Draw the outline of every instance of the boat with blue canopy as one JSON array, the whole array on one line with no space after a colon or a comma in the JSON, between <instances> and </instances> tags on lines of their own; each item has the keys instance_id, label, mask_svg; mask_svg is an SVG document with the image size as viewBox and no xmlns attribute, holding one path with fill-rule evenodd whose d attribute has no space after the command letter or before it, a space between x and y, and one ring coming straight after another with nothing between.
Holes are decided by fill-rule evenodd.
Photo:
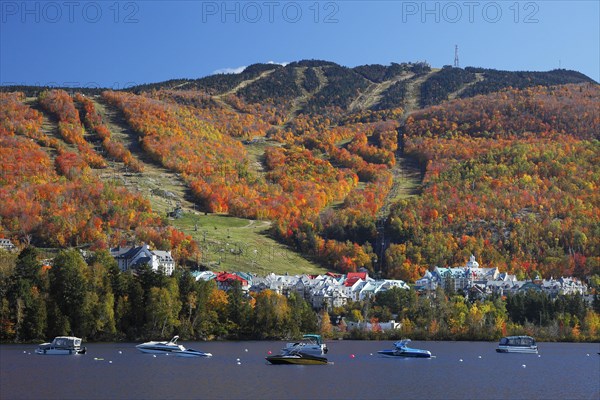
<instances>
[{"instance_id":1,"label":"boat with blue canopy","mask_svg":"<svg viewBox=\"0 0 600 400\"><path fill-rule=\"evenodd\" d=\"M395 342L393 349L377 351L379 352L377 353L385 357L404 357L427 358L431 358L431 352L427 350L416 349L408 347L407 344L412 340L408 339L403 339L403 340Z\"/></svg>"}]
</instances>

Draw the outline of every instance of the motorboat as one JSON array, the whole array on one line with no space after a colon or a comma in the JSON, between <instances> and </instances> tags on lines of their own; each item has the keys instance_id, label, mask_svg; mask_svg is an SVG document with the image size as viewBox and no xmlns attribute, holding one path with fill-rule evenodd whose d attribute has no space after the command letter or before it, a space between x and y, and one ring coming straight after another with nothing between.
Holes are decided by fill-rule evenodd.
<instances>
[{"instance_id":1,"label":"motorboat","mask_svg":"<svg viewBox=\"0 0 600 400\"><path fill-rule=\"evenodd\" d=\"M287 343L286 347L282 348L282 354L292 353L299 352L305 354L316 356L322 356L327 354L328 350L327 346L323 341L321 335L315 334L305 334L302 341L296 342Z\"/></svg>"},{"instance_id":2,"label":"motorboat","mask_svg":"<svg viewBox=\"0 0 600 400\"><path fill-rule=\"evenodd\" d=\"M136 348L143 353L156 354L166 354L176 352L182 352L187 349L183 346L176 343L179 338L176 334L170 341L151 341L136 345Z\"/></svg>"},{"instance_id":3,"label":"motorboat","mask_svg":"<svg viewBox=\"0 0 600 400\"><path fill-rule=\"evenodd\" d=\"M328 360L324 357L307 354L300 352L290 352L277 355L269 356L265 358L269 363L277 365L287 364L302 365L321 365L328 364Z\"/></svg>"},{"instance_id":4,"label":"motorboat","mask_svg":"<svg viewBox=\"0 0 600 400\"><path fill-rule=\"evenodd\" d=\"M403 340L395 342L393 349L385 350L378 351L378 355L379 354L386 357L404 357L427 358L431 358L431 352L427 350L416 349L408 347L407 344L412 340L408 339L403 339Z\"/></svg>"},{"instance_id":5,"label":"motorboat","mask_svg":"<svg viewBox=\"0 0 600 400\"><path fill-rule=\"evenodd\" d=\"M502 338L499 343L498 348L495 350L500 353L521 353L538 354L538 348L536 342L534 338L530 336L508 336Z\"/></svg>"},{"instance_id":6,"label":"motorboat","mask_svg":"<svg viewBox=\"0 0 600 400\"><path fill-rule=\"evenodd\" d=\"M182 351L173 351L172 353L177 356L182 357L212 357L212 353L203 352L189 348L186 349Z\"/></svg>"},{"instance_id":7,"label":"motorboat","mask_svg":"<svg viewBox=\"0 0 600 400\"><path fill-rule=\"evenodd\" d=\"M55 337L51 343L41 343L35 351L36 354L53 355L65 355L86 354L86 347L82 347L82 339L77 337L69 336L59 336Z\"/></svg>"},{"instance_id":8,"label":"motorboat","mask_svg":"<svg viewBox=\"0 0 600 400\"><path fill-rule=\"evenodd\" d=\"M156 354L171 354L182 357L211 357L212 354L184 347L184 346L176 343L180 336L175 335L170 341L151 341L136 345L136 348L143 353Z\"/></svg>"}]
</instances>

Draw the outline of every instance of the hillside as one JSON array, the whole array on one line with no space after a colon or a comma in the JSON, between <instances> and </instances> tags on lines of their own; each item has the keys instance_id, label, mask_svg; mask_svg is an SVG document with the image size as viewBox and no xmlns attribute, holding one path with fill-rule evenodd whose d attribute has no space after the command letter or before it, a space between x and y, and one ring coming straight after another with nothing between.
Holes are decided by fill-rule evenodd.
<instances>
[{"instance_id":1,"label":"hillside","mask_svg":"<svg viewBox=\"0 0 600 400\"><path fill-rule=\"evenodd\" d=\"M3 88L1 113L0 128L3 148L0 235L44 247L84 246L94 249L146 240L158 248L173 249L180 261L206 268L266 272L313 273L327 269L346 272L364 268L384 276L413 281L428 267L460 264L473 252L487 265L522 274L538 273L587 275L599 272L597 168L600 94L597 84L575 71L511 72L472 68L432 69L422 62L347 68L327 61L309 60L286 65L256 64L237 74L175 80L116 91L80 90L85 95L41 88ZM182 218L166 217L180 207Z\"/></svg>"},{"instance_id":2,"label":"hillside","mask_svg":"<svg viewBox=\"0 0 600 400\"><path fill-rule=\"evenodd\" d=\"M176 80L133 87L128 90L137 93L163 89L186 90L198 90L211 95L223 95L244 82L250 82L236 93L247 103L260 103L289 104L293 99L302 96L302 90L313 94L301 111L308 113L330 113L332 108L339 108L343 112L389 109L406 106L405 86L427 74L420 91L419 106L434 105L448 99L453 93L467 85L469 89L460 93L461 98L498 91L510 87L521 89L540 85L547 86L574 83L594 83L592 79L576 71L556 70L546 72L522 71L515 72L469 67L462 69L447 66L430 74L431 68L426 63L393 63L388 66L380 65L365 65L352 68L344 67L328 61L306 60L288 64L284 66L273 64L255 64L248 67L241 73L214 75L194 80ZM364 96L371 97L370 101L360 101ZM376 99L368 95L376 91ZM297 76L301 77L302 83L298 84Z\"/></svg>"}]
</instances>

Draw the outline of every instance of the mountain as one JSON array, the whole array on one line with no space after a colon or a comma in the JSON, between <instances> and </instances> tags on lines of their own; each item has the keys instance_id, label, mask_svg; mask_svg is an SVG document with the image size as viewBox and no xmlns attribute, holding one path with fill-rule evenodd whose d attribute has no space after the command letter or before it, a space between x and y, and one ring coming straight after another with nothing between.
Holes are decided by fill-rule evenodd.
<instances>
[{"instance_id":1,"label":"mountain","mask_svg":"<svg viewBox=\"0 0 600 400\"><path fill-rule=\"evenodd\" d=\"M306 97L301 112L318 113L330 107L338 107L345 112L369 109L378 110L407 106L407 95L418 97L420 107L438 104L443 101L457 97L464 98L501 90L510 87L523 89L540 85L547 86L571 83L594 83L592 79L578 72L561 69L545 72L516 72L470 67L464 69L447 66L441 69L433 69L425 63L393 63L389 66L379 65L365 65L352 68L344 67L332 62L315 60L306 60L290 63L284 66L271 64L253 64L238 74L220 74L194 80L173 80L159 83L136 86L128 89L135 93L153 90L169 89L176 90L199 90L211 95L238 94L245 102L256 103L271 102L282 105L300 97ZM413 85L419 86L416 93L407 93Z\"/></svg>"},{"instance_id":2,"label":"mountain","mask_svg":"<svg viewBox=\"0 0 600 400\"><path fill-rule=\"evenodd\" d=\"M199 91L214 96L237 95L247 103L259 103L290 104L296 101L302 105L296 112L321 113L330 108L338 108L345 113L358 111L390 109L398 107L406 108L407 104L416 99L418 107L435 105L452 98L465 98L497 91L510 87L520 89L537 86L548 86L572 83L595 83L592 79L576 71L560 69L545 72L525 71L505 71L473 67L457 68L446 66L440 69L432 69L427 63L392 63L388 65L365 65L349 68L328 61L314 60L303 60L285 65L271 64L252 64L237 74L217 74L197 79L173 79L168 81L134 86L123 90L128 92L139 93L158 90ZM22 86L1 87L1 91L21 91L28 95L36 94L45 88ZM78 91L89 95L100 94L105 88L61 88L68 91Z\"/></svg>"},{"instance_id":3,"label":"mountain","mask_svg":"<svg viewBox=\"0 0 600 400\"><path fill-rule=\"evenodd\" d=\"M346 67L328 61L306 60L285 65L253 64L238 74L220 74L198 79L178 79L116 91L5 87L0 94L0 146L4 155L0 173L0 234L22 243L58 248L80 246L95 249L144 241L162 249L172 249L178 261L206 268L241 268L255 272L284 272L282 264L296 272L326 269L344 272L365 268L377 275L415 281L428 267L463 264L472 252L485 264L522 275L600 274L599 196L597 191L600 86L576 71L513 72L476 68L432 68L424 62Z\"/></svg>"}]
</instances>

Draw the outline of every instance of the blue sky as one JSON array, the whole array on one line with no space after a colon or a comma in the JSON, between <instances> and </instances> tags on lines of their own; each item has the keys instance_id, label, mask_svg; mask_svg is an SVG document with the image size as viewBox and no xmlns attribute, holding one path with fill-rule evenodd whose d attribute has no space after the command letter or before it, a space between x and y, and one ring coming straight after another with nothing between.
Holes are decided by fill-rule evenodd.
<instances>
[{"instance_id":1,"label":"blue sky","mask_svg":"<svg viewBox=\"0 0 600 400\"><path fill-rule=\"evenodd\" d=\"M453 63L455 45L459 46L460 65L512 70L551 70L559 67L576 70L600 81L600 1L345 1L281 1L277 0L237 1L187 1L173 2L151 1L17 1L1 0L0 5L0 84L122 87L177 78L199 78L219 70L234 69L259 62L287 62L305 59L324 59L350 67L365 64L417 61L428 61L434 68Z\"/></svg>"}]
</instances>

